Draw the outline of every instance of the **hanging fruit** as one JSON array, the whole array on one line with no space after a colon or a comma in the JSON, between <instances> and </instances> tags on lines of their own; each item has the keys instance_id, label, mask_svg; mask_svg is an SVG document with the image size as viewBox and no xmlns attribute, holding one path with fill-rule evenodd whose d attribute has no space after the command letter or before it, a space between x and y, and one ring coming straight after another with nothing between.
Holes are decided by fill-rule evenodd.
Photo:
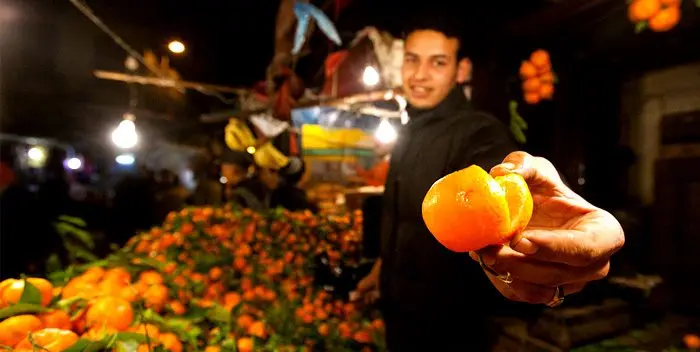
<instances>
[{"instance_id":1,"label":"hanging fruit","mask_svg":"<svg viewBox=\"0 0 700 352\"><path fill-rule=\"evenodd\" d=\"M521 79L523 80L522 87L525 102L532 105L536 104L545 99L549 100L553 97L554 91L555 76L552 71L549 53L543 49L539 49L532 53L529 60L522 62L519 72Z\"/></svg>"},{"instance_id":2,"label":"hanging fruit","mask_svg":"<svg viewBox=\"0 0 700 352\"><path fill-rule=\"evenodd\" d=\"M680 8L682 0L632 0L628 6L628 17L635 25L636 32L640 32L647 28L655 32L664 32L668 31L676 26L680 20L681 14Z\"/></svg>"}]
</instances>

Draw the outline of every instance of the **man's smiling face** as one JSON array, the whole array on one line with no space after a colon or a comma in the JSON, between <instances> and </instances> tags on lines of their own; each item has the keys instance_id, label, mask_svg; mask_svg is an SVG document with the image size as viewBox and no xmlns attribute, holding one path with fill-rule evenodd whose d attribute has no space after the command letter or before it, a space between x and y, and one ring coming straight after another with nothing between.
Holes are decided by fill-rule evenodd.
<instances>
[{"instance_id":1,"label":"man's smiling face","mask_svg":"<svg viewBox=\"0 0 700 352\"><path fill-rule=\"evenodd\" d=\"M417 30L409 34L405 41L404 58L402 73L404 93L408 102L416 108L425 109L434 107L444 100L456 83L465 81L469 72L469 65L466 59L458 60L459 39L451 38L435 30Z\"/></svg>"}]
</instances>

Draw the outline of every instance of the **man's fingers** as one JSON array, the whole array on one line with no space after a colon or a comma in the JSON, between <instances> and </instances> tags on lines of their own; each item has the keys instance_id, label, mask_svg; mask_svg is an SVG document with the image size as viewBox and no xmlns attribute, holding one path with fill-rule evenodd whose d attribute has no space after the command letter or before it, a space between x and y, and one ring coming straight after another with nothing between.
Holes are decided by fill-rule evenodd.
<instances>
[{"instance_id":1,"label":"man's fingers","mask_svg":"<svg viewBox=\"0 0 700 352\"><path fill-rule=\"evenodd\" d=\"M513 301L524 302L532 304L549 304L554 298L558 288L548 286L538 285L516 280L508 284L505 283L496 278L489 276L489 278L500 293L505 297ZM586 283L574 283L560 286L561 290L565 296L579 292L585 287Z\"/></svg>"},{"instance_id":2,"label":"man's fingers","mask_svg":"<svg viewBox=\"0 0 700 352\"><path fill-rule=\"evenodd\" d=\"M558 263L547 263L531 259L526 255L515 251L509 247L505 246L494 253L494 248L482 253L482 258L485 264L486 264L497 273L505 276L508 272L514 280L523 281L530 283L547 286L555 286L580 282L585 282L602 279L607 276L609 269L609 262L607 259L585 267L574 267Z\"/></svg>"},{"instance_id":3,"label":"man's fingers","mask_svg":"<svg viewBox=\"0 0 700 352\"><path fill-rule=\"evenodd\" d=\"M511 153L505 158L501 164L497 165L490 170L490 173L492 177L500 176L511 173L515 170L526 168L529 168L532 163L532 156L525 152L520 151L516 151Z\"/></svg>"},{"instance_id":4,"label":"man's fingers","mask_svg":"<svg viewBox=\"0 0 700 352\"><path fill-rule=\"evenodd\" d=\"M528 241L528 250L527 254L529 258L547 262L560 263L580 267L584 267L609 257L622 247L624 243L624 233L618 221L608 213L601 210L597 210L581 217L575 224L571 224L571 229L529 229L523 232L522 237ZM515 244L513 248L519 252L519 245Z\"/></svg>"}]
</instances>

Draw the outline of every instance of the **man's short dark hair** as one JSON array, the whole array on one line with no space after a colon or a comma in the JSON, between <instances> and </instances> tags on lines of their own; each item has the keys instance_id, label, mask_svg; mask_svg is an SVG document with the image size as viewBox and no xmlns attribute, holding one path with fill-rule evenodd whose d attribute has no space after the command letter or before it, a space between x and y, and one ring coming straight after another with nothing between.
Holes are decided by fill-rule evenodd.
<instances>
[{"instance_id":1,"label":"man's short dark hair","mask_svg":"<svg viewBox=\"0 0 700 352\"><path fill-rule=\"evenodd\" d=\"M465 28L465 19L461 16L456 15L447 10L441 9L427 8L429 9L417 9L413 11L403 31L403 35L404 39L408 37L413 32L421 30L432 30L443 34L447 37L457 39L459 43L457 55L458 60L468 57L470 46L464 36Z\"/></svg>"}]
</instances>

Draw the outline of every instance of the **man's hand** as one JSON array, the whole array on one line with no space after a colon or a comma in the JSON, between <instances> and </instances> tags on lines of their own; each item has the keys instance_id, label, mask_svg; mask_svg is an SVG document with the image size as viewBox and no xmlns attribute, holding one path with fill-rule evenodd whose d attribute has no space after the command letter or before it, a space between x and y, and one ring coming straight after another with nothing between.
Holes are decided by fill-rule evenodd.
<instances>
[{"instance_id":1,"label":"man's hand","mask_svg":"<svg viewBox=\"0 0 700 352\"><path fill-rule=\"evenodd\" d=\"M513 238L509 245L489 247L469 255L477 261L480 254L484 264L503 276L509 272L513 281L508 283L487 273L491 282L504 296L512 300L533 303L552 303L558 288L565 294L577 293L590 281L601 279L607 276L610 264L609 258L624 245L624 234L619 222L609 213L592 205L568 188L562 181L553 165L546 159L532 156L524 152L513 152L504 159L503 163L490 170L492 177L514 172L522 175L527 182L533 198L534 206L532 219L522 234Z\"/></svg>"},{"instance_id":2,"label":"man's hand","mask_svg":"<svg viewBox=\"0 0 700 352\"><path fill-rule=\"evenodd\" d=\"M381 260L379 258L368 275L359 282L355 290L351 294L350 300L353 301L362 300L366 304L371 304L377 301L380 295L379 287L381 264Z\"/></svg>"}]
</instances>

